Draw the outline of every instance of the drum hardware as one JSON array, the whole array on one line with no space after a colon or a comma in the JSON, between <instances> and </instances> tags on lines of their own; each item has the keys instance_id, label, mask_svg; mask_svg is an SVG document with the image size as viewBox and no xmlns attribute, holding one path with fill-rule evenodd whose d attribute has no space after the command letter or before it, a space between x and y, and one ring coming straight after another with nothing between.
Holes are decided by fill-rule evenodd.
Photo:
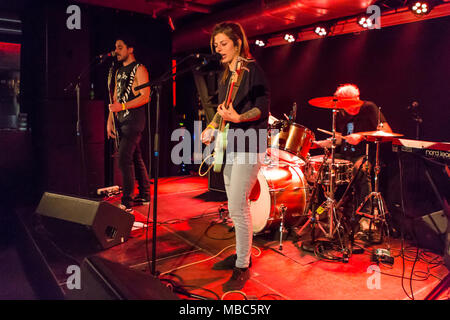
<instances>
[{"instance_id":1,"label":"drum hardware","mask_svg":"<svg viewBox=\"0 0 450 320\"><path fill-rule=\"evenodd\" d=\"M366 147L366 151L365 156L364 156L360 165L347 186L337 205L337 210L339 210L347 200L347 195L350 190L352 190L354 183L357 179L364 165L365 167L366 165L365 169L369 171L369 146L367 143ZM350 238L351 252L353 253L357 253L355 252L361 253L359 249L355 250L353 250L354 242L354 230L353 225L349 224L350 229L349 240ZM370 226L369 229L370 231Z\"/></svg>"},{"instance_id":2,"label":"drum hardware","mask_svg":"<svg viewBox=\"0 0 450 320\"><path fill-rule=\"evenodd\" d=\"M219 224L228 225L230 222L229 213L228 208L226 204L221 204L218 209L218 214L220 215L216 219L211 221L211 225L215 224ZM229 232L232 231L233 227L230 227Z\"/></svg>"},{"instance_id":3,"label":"drum hardware","mask_svg":"<svg viewBox=\"0 0 450 320\"><path fill-rule=\"evenodd\" d=\"M363 101L356 99L345 99L339 98L332 96L334 97L324 97L311 99L309 102L312 106L323 108L332 109L332 116L331 159L331 163L329 164L330 180L328 188L326 204L328 210L329 226L328 231L326 234L327 238L332 239L336 230L334 223L334 219L337 218L336 209L335 193L336 181L336 161L335 157L336 141L336 122L337 112L341 109L353 106L362 106ZM339 221L337 225L339 227Z\"/></svg>"},{"instance_id":4,"label":"drum hardware","mask_svg":"<svg viewBox=\"0 0 450 320\"><path fill-rule=\"evenodd\" d=\"M310 216L308 220L301 228L297 233L299 236L307 226L312 223L311 244L315 244L315 231L316 225L324 234L328 234L327 233L320 222L317 218L317 214L321 214L320 207L317 209L311 209L312 207L313 201L315 201L317 195L317 191L319 187L319 181L321 177L322 173L326 166L325 164L327 161L329 154L328 149L325 148L325 152L323 158L324 161L322 162L318 171L318 174L314 183L310 197L309 197L305 211L307 213L311 212Z\"/></svg>"},{"instance_id":5,"label":"drum hardware","mask_svg":"<svg viewBox=\"0 0 450 320\"><path fill-rule=\"evenodd\" d=\"M281 206L280 204L281 218L280 226L279 230L280 234L280 239L279 250L282 250L283 248L282 244L283 232L285 231L284 222L284 218L287 208L283 203Z\"/></svg>"},{"instance_id":6,"label":"drum hardware","mask_svg":"<svg viewBox=\"0 0 450 320\"><path fill-rule=\"evenodd\" d=\"M368 195L356 210L357 214L364 216L370 219L369 231L369 235L371 234L370 230L373 222L381 222L381 241L383 241L384 233L383 225L386 229L388 240L388 249L390 249L389 238L389 230L386 219L387 211L385 202L379 190L379 175L381 170L380 161L380 143L390 141L392 141L394 137L402 136L402 134L392 133L382 131L361 132L357 133L363 136L368 141L375 142L376 148L376 153L374 173L375 173L374 180L374 184L375 190ZM371 206L371 210L370 214L364 213L362 210L368 202ZM380 119L379 121L379 128L380 126Z\"/></svg>"}]
</instances>

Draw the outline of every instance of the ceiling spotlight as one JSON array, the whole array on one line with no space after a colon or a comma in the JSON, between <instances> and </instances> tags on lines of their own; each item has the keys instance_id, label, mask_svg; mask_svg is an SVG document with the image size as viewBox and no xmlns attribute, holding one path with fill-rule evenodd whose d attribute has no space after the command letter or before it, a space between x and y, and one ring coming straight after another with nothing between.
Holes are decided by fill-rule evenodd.
<instances>
[{"instance_id":1,"label":"ceiling spotlight","mask_svg":"<svg viewBox=\"0 0 450 320\"><path fill-rule=\"evenodd\" d=\"M294 35L290 33L286 33L284 37L284 40L290 43L295 42L295 40L296 40Z\"/></svg>"},{"instance_id":2,"label":"ceiling spotlight","mask_svg":"<svg viewBox=\"0 0 450 320\"><path fill-rule=\"evenodd\" d=\"M374 26L373 20L366 16L362 16L358 18L358 24L363 28L368 29L372 29Z\"/></svg>"},{"instance_id":3,"label":"ceiling spotlight","mask_svg":"<svg viewBox=\"0 0 450 320\"><path fill-rule=\"evenodd\" d=\"M255 45L260 46L258 47L262 47L266 46L266 41L258 39L255 41Z\"/></svg>"},{"instance_id":4,"label":"ceiling spotlight","mask_svg":"<svg viewBox=\"0 0 450 320\"><path fill-rule=\"evenodd\" d=\"M315 33L321 37L324 37L328 35L329 31L329 29L327 27L323 26L317 26L315 29Z\"/></svg>"},{"instance_id":5,"label":"ceiling spotlight","mask_svg":"<svg viewBox=\"0 0 450 320\"><path fill-rule=\"evenodd\" d=\"M409 6L410 10L416 15L418 16L422 16L428 14L431 10L431 5L429 1L412 1Z\"/></svg>"}]
</instances>

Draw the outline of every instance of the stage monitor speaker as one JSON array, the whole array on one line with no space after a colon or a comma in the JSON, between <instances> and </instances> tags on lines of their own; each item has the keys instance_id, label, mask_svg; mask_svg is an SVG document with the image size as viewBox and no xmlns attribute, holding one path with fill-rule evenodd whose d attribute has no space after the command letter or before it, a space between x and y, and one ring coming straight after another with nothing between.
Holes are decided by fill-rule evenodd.
<instances>
[{"instance_id":1,"label":"stage monitor speaker","mask_svg":"<svg viewBox=\"0 0 450 320\"><path fill-rule=\"evenodd\" d=\"M101 249L106 249L121 243L127 241L134 222L134 216L115 206L107 202L101 201L96 201L59 194L45 192L41 199L36 212L42 216L47 218L44 224L63 237L68 241L78 241L78 246L80 241L94 241L88 245L99 244ZM91 235L88 237L82 236L78 233L87 233Z\"/></svg>"},{"instance_id":2,"label":"stage monitor speaker","mask_svg":"<svg viewBox=\"0 0 450 320\"><path fill-rule=\"evenodd\" d=\"M447 218L443 210L440 210L424 216L417 218L413 221L414 235L413 235L417 241L419 246L432 250L439 254L445 253L446 246L448 246L447 239L449 237L448 232L449 231Z\"/></svg>"},{"instance_id":3,"label":"stage monitor speaker","mask_svg":"<svg viewBox=\"0 0 450 320\"><path fill-rule=\"evenodd\" d=\"M81 266L81 289L70 289L67 294L67 298L71 300L179 300L178 296L173 293L170 289L152 276L139 271L133 270L116 262L113 262L97 256L85 258Z\"/></svg>"},{"instance_id":4,"label":"stage monitor speaker","mask_svg":"<svg viewBox=\"0 0 450 320\"><path fill-rule=\"evenodd\" d=\"M226 192L224 184L223 169L223 165L222 168L221 172L217 173L212 170L214 169L211 169L208 173L208 187L209 191L213 191Z\"/></svg>"}]
</instances>

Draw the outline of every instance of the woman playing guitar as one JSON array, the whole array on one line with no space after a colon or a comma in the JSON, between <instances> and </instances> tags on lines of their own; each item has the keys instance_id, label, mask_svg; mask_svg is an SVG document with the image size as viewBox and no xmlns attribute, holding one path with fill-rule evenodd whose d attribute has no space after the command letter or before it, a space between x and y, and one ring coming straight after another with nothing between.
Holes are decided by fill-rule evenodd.
<instances>
[{"instance_id":1,"label":"woman playing guitar","mask_svg":"<svg viewBox=\"0 0 450 320\"><path fill-rule=\"evenodd\" d=\"M250 276L249 268L253 234L252 220L248 200L250 192L256 180L267 145L266 141L270 102L269 89L263 72L256 62L251 60L247 38L241 26L234 22L224 22L216 25L213 30L211 38L211 50L222 55L221 63L224 67L224 71L219 83L219 101L223 102L218 107L217 112L212 121L202 133L202 141L207 144L211 143L217 130L223 132L226 123L228 131L226 138L225 166L223 172L229 212L235 228L236 242L236 254L229 257L215 264L213 269L219 270L228 269L233 270L232 276L223 286L224 292L242 289ZM215 161L222 161L217 156L216 152Z\"/></svg>"}]
</instances>

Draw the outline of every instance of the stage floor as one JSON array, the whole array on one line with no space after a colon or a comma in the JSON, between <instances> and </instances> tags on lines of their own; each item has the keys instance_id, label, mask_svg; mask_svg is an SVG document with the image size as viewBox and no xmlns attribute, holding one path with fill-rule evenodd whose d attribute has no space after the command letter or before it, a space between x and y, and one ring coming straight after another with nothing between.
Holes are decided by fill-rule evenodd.
<instances>
[{"instance_id":1,"label":"stage floor","mask_svg":"<svg viewBox=\"0 0 450 320\"><path fill-rule=\"evenodd\" d=\"M365 249L364 253L351 255L347 263L322 259L313 252L302 250L301 243L309 239L310 227L306 228L300 237L289 236L283 240L283 247L280 251L278 234L262 234L254 236L251 277L240 293L231 293L224 296L222 286L231 275L231 271L216 271L211 269L214 263L234 253L234 234L230 223L219 221L219 208L226 203L225 193L208 191L207 179L194 176L160 178L158 186L158 206L156 268L163 283L173 282L184 287L188 292L213 299L242 299L246 298L276 300L409 300L413 295L415 299L422 299L449 273L440 256L421 249L416 262L417 249L406 243L405 260L400 256L401 240L390 238L391 252L395 258L393 266L377 264L371 261L371 253L374 248L386 248L386 243L368 246L361 239L356 242ZM152 255L152 208L147 205L135 207L135 223L129 241L95 254L99 256L127 267L150 275L150 262ZM83 254L65 251L64 245L56 244L59 248L48 244L41 249L62 289L66 289L67 265L83 259ZM106 200L118 206L120 198L116 197ZM144 228L149 214L149 228ZM180 294L181 299L193 299ZM447 290L444 299L449 299ZM38 244L44 241L41 236Z\"/></svg>"}]
</instances>

